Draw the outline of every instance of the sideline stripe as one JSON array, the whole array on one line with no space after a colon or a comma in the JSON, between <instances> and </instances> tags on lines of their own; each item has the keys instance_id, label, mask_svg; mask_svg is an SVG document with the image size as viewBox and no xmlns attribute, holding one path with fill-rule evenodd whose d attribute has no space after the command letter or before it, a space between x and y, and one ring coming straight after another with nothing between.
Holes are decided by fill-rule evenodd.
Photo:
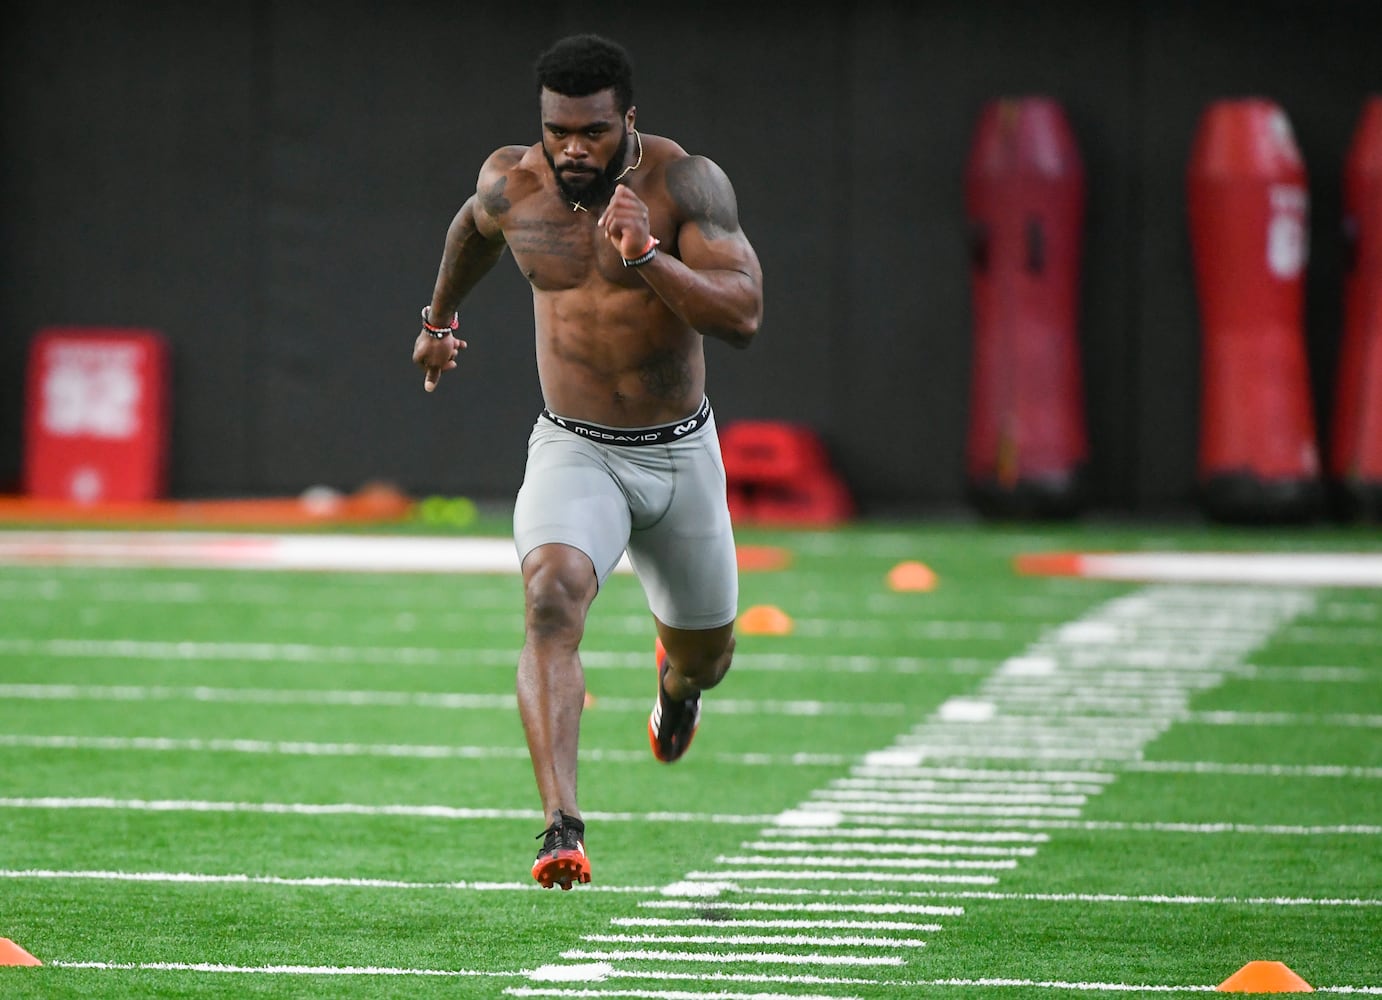
<instances>
[{"instance_id":1,"label":"sideline stripe","mask_svg":"<svg viewBox=\"0 0 1382 1000\"><path fill-rule=\"evenodd\" d=\"M1355 587L1382 587L1382 554L1351 552L1329 553L1200 553L1172 552L1098 553L1061 552L1025 554L1014 558L1016 572L1027 575L1075 576L1090 579L1164 582Z\"/></svg>"},{"instance_id":2,"label":"sideline stripe","mask_svg":"<svg viewBox=\"0 0 1382 1000\"><path fill-rule=\"evenodd\" d=\"M388 572L487 573L517 574L520 564L511 538L392 536L333 534L310 535L194 532L100 531L0 532L0 565L43 565L264 570L303 570ZM616 572L632 572L626 555L616 567Z\"/></svg>"},{"instance_id":3,"label":"sideline stripe","mask_svg":"<svg viewBox=\"0 0 1382 1000\"><path fill-rule=\"evenodd\" d=\"M0 565L38 566L91 566L107 568L167 568L334 571L495 574L518 575L520 568L513 540L508 537L403 536L395 535L119 530L19 531L0 531ZM790 551L768 546L740 546L739 559L740 572L781 570L791 563ZM625 554L614 568L617 573L632 573L631 563Z\"/></svg>"}]
</instances>

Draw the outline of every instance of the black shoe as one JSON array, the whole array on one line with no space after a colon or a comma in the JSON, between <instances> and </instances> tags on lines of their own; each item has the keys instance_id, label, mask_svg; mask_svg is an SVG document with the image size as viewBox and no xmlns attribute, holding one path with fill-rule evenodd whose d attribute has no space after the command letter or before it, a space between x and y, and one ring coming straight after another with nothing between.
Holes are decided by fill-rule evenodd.
<instances>
[{"instance_id":1,"label":"black shoe","mask_svg":"<svg viewBox=\"0 0 1382 1000\"><path fill-rule=\"evenodd\" d=\"M563 891L572 889L573 883L589 883L591 879L591 868L583 846L584 824L581 820L565 816L559 811L555 811L555 819L547 829L537 836L543 839L543 843L532 868L532 876L545 888L550 888L559 884Z\"/></svg>"},{"instance_id":2,"label":"black shoe","mask_svg":"<svg viewBox=\"0 0 1382 1000\"><path fill-rule=\"evenodd\" d=\"M662 684L666 668L666 653L659 639L655 646L655 655L658 671L657 698L649 720L648 728L651 750L656 759L665 763L671 763L680 759L688 749L699 725L701 702L700 693L683 701L675 701L666 694Z\"/></svg>"}]
</instances>

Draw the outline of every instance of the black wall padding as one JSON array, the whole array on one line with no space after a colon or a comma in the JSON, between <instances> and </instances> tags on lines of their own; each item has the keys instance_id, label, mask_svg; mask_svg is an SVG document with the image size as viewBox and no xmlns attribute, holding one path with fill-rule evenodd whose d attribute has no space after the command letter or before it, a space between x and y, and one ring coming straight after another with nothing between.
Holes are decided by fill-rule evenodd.
<instances>
[{"instance_id":1,"label":"black wall padding","mask_svg":"<svg viewBox=\"0 0 1382 1000\"><path fill-rule=\"evenodd\" d=\"M721 422L754 417L803 421L820 432L866 511L961 506L970 344L963 164L978 111L993 96L1047 94L1064 103L1087 163L1088 203L1081 327L1095 505L1138 512L1189 504L1194 491L1198 339L1184 206L1189 143L1204 103L1220 96L1263 94L1283 105L1296 129L1314 198L1307 324L1318 407L1328 408L1341 318L1343 255L1338 227L1342 161L1365 95L1377 89L1382 6L1370 0L1178 0L899 4L882 0L630 5L313 2L309 0L152 4L121 0L17 0L4 12L0 264L0 492L19 488L24 365L30 336L48 324L153 326L172 340L175 372L172 489L175 496L282 495L319 483L347 490L384 478L411 492L509 499L518 486L527 434L540 404L533 361L530 293L507 257L464 309L465 365L429 396L409 358L419 310L429 296L446 227L493 148L539 137L531 62L545 44L572 30L601 30L623 41L635 56L639 126L713 158L728 171L766 274L766 326L748 353L709 344L710 393Z\"/></svg>"}]
</instances>

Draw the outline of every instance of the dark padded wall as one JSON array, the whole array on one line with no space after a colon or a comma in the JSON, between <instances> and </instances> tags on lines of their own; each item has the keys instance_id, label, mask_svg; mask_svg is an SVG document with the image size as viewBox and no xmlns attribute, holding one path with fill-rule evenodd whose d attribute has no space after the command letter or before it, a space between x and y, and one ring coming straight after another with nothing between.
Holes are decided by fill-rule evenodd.
<instances>
[{"instance_id":1,"label":"dark padded wall","mask_svg":"<svg viewBox=\"0 0 1382 1000\"><path fill-rule=\"evenodd\" d=\"M4 224L0 255L0 492L19 485L23 375L29 337L47 324L154 326L169 335L176 363L172 492L180 496L286 494L320 482L348 490L378 478L410 490L511 498L537 406L529 292L506 259L466 304L466 368L428 396L408 358L418 309L428 299L446 226L493 148L538 136L530 62L547 41L574 30L602 30L623 41L636 57L639 125L716 159L735 181L743 222L766 267L767 320L760 340L746 353L709 343L710 391L721 419L772 417L804 421L820 430L868 510L960 505L970 340L962 183L972 129L984 102L998 96L1053 95L1066 106L1086 163L1088 189L1081 331L1096 501L1104 509L1150 511L1186 504L1194 489L1198 336L1184 212L1185 169L1199 112L1217 96L1273 97L1290 115L1309 170L1313 207L1307 326L1318 408L1327 407L1340 315L1339 173L1365 95L1382 90L1382 5L1368 0L1248 0L829 2L621 6L617 15L566 2L518 4L268 2L183 5L20 0L4 14Z\"/></svg>"},{"instance_id":2,"label":"dark padded wall","mask_svg":"<svg viewBox=\"0 0 1382 1000\"><path fill-rule=\"evenodd\" d=\"M268 138L263 123L265 25L241 4L228 3L191 6L90 3L13 4L3 16L3 233L0 242L0 489L17 489L20 468L23 378L29 338L42 326L71 324L153 327L172 338L177 428L173 472L175 489L251 486L252 458L262 446L249 413L257 397L251 349L262 331L263 217L262 162Z\"/></svg>"}]
</instances>

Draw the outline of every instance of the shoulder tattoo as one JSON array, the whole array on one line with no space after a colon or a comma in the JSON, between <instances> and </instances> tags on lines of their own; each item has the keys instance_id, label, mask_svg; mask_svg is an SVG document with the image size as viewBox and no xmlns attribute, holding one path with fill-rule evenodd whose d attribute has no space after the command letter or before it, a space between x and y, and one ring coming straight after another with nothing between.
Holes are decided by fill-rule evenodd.
<instances>
[{"instance_id":1,"label":"shoulder tattoo","mask_svg":"<svg viewBox=\"0 0 1382 1000\"><path fill-rule=\"evenodd\" d=\"M508 176L504 173L486 188L478 192L478 199L483 211L494 219L508 212L511 205L504 193L507 184Z\"/></svg>"},{"instance_id":2,"label":"shoulder tattoo","mask_svg":"<svg viewBox=\"0 0 1382 1000\"><path fill-rule=\"evenodd\" d=\"M675 204L687 219L698 224L707 239L720 239L738 231L737 206L734 192L727 178L719 168L704 157L693 156L673 162L667 169L667 187Z\"/></svg>"}]
</instances>

